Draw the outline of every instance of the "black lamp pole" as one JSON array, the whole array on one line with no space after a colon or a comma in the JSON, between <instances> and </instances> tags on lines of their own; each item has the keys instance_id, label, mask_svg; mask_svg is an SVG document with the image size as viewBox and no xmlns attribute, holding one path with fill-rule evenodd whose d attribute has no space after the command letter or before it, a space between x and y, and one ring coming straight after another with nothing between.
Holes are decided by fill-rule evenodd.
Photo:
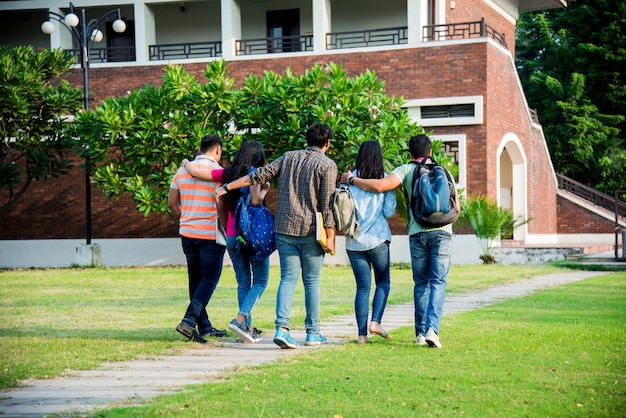
<instances>
[{"instance_id":1,"label":"black lamp pole","mask_svg":"<svg viewBox=\"0 0 626 418\"><path fill-rule=\"evenodd\" d=\"M42 24L42 29L44 33L49 34L55 30L50 20L55 20L69 30L74 40L80 46L80 61L83 74L84 110L89 110L89 88L88 81L89 59L89 51L94 42L100 41L102 37L102 33L98 28L104 23L114 19L113 29L117 32L123 32L126 27L124 23L121 19L120 9L118 8L105 14L98 19L92 19L87 22L84 8L79 10L80 16L77 15L74 5L70 2L69 13L64 16L48 10L47 17L47 21ZM85 188L86 242L87 246L91 244L91 184L90 177L91 167L88 153L85 157Z\"/></svg>"}]
</instances>

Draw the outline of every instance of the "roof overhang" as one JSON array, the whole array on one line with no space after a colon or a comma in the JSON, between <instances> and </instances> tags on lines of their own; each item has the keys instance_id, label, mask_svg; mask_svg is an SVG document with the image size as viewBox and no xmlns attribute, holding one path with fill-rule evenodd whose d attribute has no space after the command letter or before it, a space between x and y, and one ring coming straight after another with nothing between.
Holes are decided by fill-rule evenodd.
<instances>
[{"instance_id":1,"label":"roof overhang","mask_svg":"<svg viewBox=\"0 0 626 418\"><path fill-rule=\"evenodd\" d=\"M562 8L567 7L567 0L519 0L519 12L523 12L528 11L549 9L558 8Z\"/></svg>"}]
</instances>

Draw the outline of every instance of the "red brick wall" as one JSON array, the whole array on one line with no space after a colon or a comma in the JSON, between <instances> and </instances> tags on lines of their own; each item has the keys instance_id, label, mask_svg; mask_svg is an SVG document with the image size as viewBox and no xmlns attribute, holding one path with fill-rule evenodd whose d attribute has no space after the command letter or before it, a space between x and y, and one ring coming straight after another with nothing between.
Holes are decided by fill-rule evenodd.
<instances>
[{"instance_id":1,"label":"red brick wall","mask_svg":"<svg viewBox=\"0 0 626 418\"><path fill-rule=\"evenodd\" d=\"M522 145L527 167L527 213L530 220L527 231L531 234L557 234L556 210L556 195L557 185L548 153L540 131L533 128L529 119L524 98L521 92L511 58L491 47L488 54L487 77L488 90L486 104L486 122L488 135L486 152L487 160L487 196L498 196L496 166L498 157L494 151L500 146L503 138L508 133L514 133Z\"/></svg>"},{"instance_id":2,"label":"red brick wall","mask_svg":"<svg viewBox=\"0 0 626 418\"><path fill-rule=\"evenodd\" d=\"M70 175L44 181L33 182L29 190L11 209L0 216L0 239L86 239L85 175L82 169L76 168L70 171ZM91 188L92 224L92 238L152 238L177 236L177 225L169 216L162 214L153 214L147 218L137 212L130 198L124 195L118 200L109 200L93 184ZM82 163L77 160L76 165Z\"/></svg>"},{"instance_id":3,"label":"red brick wall","mask_svg":"<svg viewBox=\"0 0 626 418\"><path fill-rule=\"evenodd\" d=\"M456 0L454 9L450 9L451 0L447 0L446 11L446 23L458 23L478 21L484 18L486 24L496 31L505 35L507 46L510 51L514 52L515 48L515 26L514 22L501 13L496 9L490 6L484 1L470 1Z\"/></svg>"},{"instance_id":4,"label":"red brick wall","mask_svg":"<svg viewBox=\"0 0 626 418\"><path fill-rule=\"evenodd\" d=\"M375 70L379 78L385 81L388 94L409 99L455 96L480 95L485 97L485 123L481 126L451 127L436 129L436 133L465 133L468 139L467 148L468 153L467 192L488 194L495 198L496 149L504 134L510 131L516 133L526 147L530 163L540 165L536 172L528 172L530 184L529 196L539 195L541 204L534 206L530 217L544 220L541 225L530 226L531 230L543 233L554 233L556 229L554 197L556 193L549 181L545 188L547 155L542 155L542 140L529 128L522 97L516 85L516 78L510 58L489 44L481 43L424 48L412 48L390 51L336 54L325 56L298 56L287 58L262 58L229 62L229 72L240 83L251 72L261 76L263 69L282 73L288 65L296 73L300 73L318 63L339 62L353 76L368 69ZM84 234L84 176L80 170L74 170L72 175L46 181L36 187L0 219L0 239L15 239L83 238ZM159 237L176 236L176 227L166 215L152 215L147 219L138 213L128 198L109 201L94 187L92 191L93 238L132 237ZM91 68L90 73L90 87L95 104L107 97L120 95L147 84L158 85L162 84L163 66L144 66L116 68ZM200 78L206 63L185 65L186 69ZM77 70L69 79L77 86L82 86L82 74ZM395 234L406 231L397 217L392 223Z\"/></svg>"},{"instance_id":5,"label":"red brick wall","mask_svg":"<svg viewBox=\"0 0 626 418\"><path fill-rule=\"evenodd\" d=\"M579 234L583 233L592 234L613 234L615 225L614 222L587 210L576 204L562 197L557 197L558 213L558 231L562 234Z\"/></svg>"}]
</instances>

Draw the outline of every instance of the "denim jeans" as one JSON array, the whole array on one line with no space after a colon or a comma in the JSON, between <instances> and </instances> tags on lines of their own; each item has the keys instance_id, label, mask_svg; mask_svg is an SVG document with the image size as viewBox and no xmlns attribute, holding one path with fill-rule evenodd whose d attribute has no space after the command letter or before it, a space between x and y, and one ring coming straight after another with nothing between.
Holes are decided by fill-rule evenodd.
<instances>
[{"instance_id":1,"label":"denim jeans","mask_svg":"<svg viewBox=\"0 0 626 418\"><path fill-rule=\"evenodd\" d=\"M307 333L319 333L320 293L320 275L324 258L324 252L314 235L300 237L281 234L276 234L276 243L280 261L281 278L277 293L276 306L276 327L290 328L290 316L293 296L301 273L304 287L306 316L305 325Z\"/></svg>"},{"instance_id":2,"label":"denim jeans","mask_svg":"<svg viewBox=\"0 0 626 418\"><path fill-rule=\"evenodd\" d=\"M193 326L197 326L200 333L204 330L209 330L212 326L207 314L206 307L220 279L222 268L225 247L217 245L215 241L181 237L183 250L186 256L188 273L190 303L185 314L184 321Z\"/></svg>"},{"instance_id":3,"label":"denim jeans","mask_svg":"<svg viewBox=\"0 0 626 418\"><path fill-rule=\"evenodd\" d=\"M390 290L390 267L389 240L374 248L366 251L354 251L346 250L354 273L356 282L355 311L358 329L358 336L367 335L368 331L368 324L369 302L371 286L371 269L373 267L376 286L372 303L372 316L371 320L376 322L381 323Z\"/></svg>"},{"instance_id":4,"label":"denim jeans","mask_svg":"<svg viewBox=\"0 0 626 418\"><path fill-rule=\"evenodd\" d=\"M412 269L414 284L415 333L424 335L430 327L438 334L441 321L448 273L450 268L450 255L452 236L444 231L434 230L414 234L410 236L410 246Z\"/></svg>"},{"instance_id":5,"label":"denim jeans","mask_svg":"<svg viewBox=\"0 0 626 418\"><path fill-rule=\"evenodd\" d=\"M256 262L251 262L249 257L240 253L237 249L237 242L236 237L229 237L227 239L227 249L234 268L235 275L238 285L237 291L238 299L239 313L246 316L246 324L251 326L252 322L251 312L256 303L264 292L268 283L270 262L269 257Z\"/></svg>"}]
</instances>

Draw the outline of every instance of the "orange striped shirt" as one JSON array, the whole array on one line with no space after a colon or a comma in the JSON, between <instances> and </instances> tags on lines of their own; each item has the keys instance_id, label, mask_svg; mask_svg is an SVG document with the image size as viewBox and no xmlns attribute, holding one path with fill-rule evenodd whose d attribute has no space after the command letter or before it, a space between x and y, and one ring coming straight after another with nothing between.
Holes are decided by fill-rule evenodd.
<instances>
[{"instance_id":1,"label":"orange striped shirt","mask_svg":"<svg viewBox=\"0 0 626 418\"><path fill-rule=\"evenodd\" d=\"M184 237L216 241L216 233L218 218L215 195L216 183L197 179L191 176L183 167L179 168L170 185L170 188L178 190L180 194L180 202L181 214L179 222L179 234ZM204 169L219 169L221 167L214 158L204 155L199 155L194 160Z\"/></svg>"}]
</instances>

